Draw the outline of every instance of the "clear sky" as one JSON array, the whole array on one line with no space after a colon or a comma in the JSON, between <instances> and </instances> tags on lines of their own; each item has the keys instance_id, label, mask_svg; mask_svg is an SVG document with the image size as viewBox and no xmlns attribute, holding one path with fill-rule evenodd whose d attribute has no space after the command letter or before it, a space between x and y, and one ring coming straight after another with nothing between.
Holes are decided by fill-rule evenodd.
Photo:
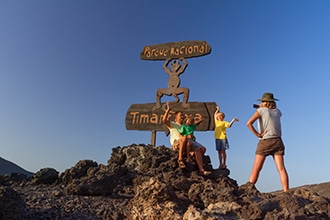
<instances>
[{"instance_id":1,"label":"clear sky","mask_svg":"<svg viewBox=\"0 0 330 220\"><path fill-rule=\"evenodd\" d=\"M212 52L206 56L187 59L188 67L180 77L182 87L190 88L189 101L206 102L216 102L226 114L226 121L238 116L240 121L227 130L230 148L227 152L230 175L240 185L248 180L253 163L257 140L245 124L255 110L251 107L264 92L273 92L279 100L278 107L283 112L282 123L283 139L286 146L285 161L289 175L291 187L330 181L329 164L330 147L328 139L330 116L330 42L330 0L284 0L270 1L266 0L244 1L221 0L201 1L149 1L145 0L95 1L74 0L70 1L19 1L2 0L0 7L0 156L15 163L29 171L36 172L45 167L51 167L61 172L75 165L79 160L90 159L106 165L113 147L150 142L152 132L125 130L125 116L130 105L155 102L156 89L167 87L168 76L162 69L163 61L140 60L140 52L147 45L190 40L206 40L212 48ZM268 157L257 184L258 189L265 192L281 189L279 178L271 157ZM206 146L214 168L219 166L212 131L196 133L197 139ZM162 132L158 132L156 144L170 146L168 137Z\"/></svg>"}]
</instances>

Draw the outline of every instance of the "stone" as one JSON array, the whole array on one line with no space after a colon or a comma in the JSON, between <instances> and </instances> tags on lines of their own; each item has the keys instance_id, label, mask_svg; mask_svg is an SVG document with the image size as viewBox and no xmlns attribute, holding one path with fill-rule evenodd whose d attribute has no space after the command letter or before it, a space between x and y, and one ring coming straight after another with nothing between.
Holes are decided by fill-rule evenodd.
<instances>
[{"instance_id":1,"label":"stone","mask_svg":"<svg viewBox=\"0 0 330 220\"><path fill-rule=\"evenodd\" d=\"M113 148L112 153L107 165L99 164L91 160L81 160L74 166L59 175L56 170L48 169L42 169L32 178L23 179L17 178L0 177L1 188L0 201L0 220L4 216L10 215L11 219L112 219L117 220L150 219L185 219L189 220L200 219L214 220L229 219L263 219L267 220L280 219L330 219L330 199L315 192L316 187L311 188L302 186L285 192L280 191L269 193L262 193L253 184L249 183L239 186L235 180L231 178L229 169L220 170L212 168L210 161L205 157L205 167L212 171L212 175L204 176L199 173L197 167L193 165L186 169L179 168L177 161L177 153L164 146L139 145L134 144L129 146ZM10 201L10 206L6 205Z\"/></svg>"},{"instance_id":2,"label":"stone","mask_svg":"<svg viewBox=\"0 0 330 220\"><path fill-rule=\"evenodd\" d=\"M7 219L18 220L23 219L26 215L26 209L25 204L23 199L13 188L9 187L2 187L1 185L0 190L0 219Z\"/></svg>"},{"instance_id":3,"label":"stone","mask_svg":"<svg viewBox=\"0 0 330 220\"><path fill-rule=\"evenodd\" d=\"M32 179L32 183L41 184L51 184L55 182L58 178L59 172L52 168L44 168L42 169L33 175Z\"/></svg>"}]
</instances>

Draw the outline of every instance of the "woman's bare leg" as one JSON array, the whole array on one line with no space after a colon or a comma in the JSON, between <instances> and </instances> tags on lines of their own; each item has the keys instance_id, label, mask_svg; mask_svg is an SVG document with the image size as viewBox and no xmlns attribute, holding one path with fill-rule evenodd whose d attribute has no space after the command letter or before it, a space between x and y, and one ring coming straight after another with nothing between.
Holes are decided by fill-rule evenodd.
<instances>
[{"instance_id":1,"label":"woman's bare leg","mask_svg":"<svg viewBox=\"0 0 330 220\"><path fill-rule=\"evenodd\" d=\"M264 162L266 158L265 156L261 155L256 155L255 158L254 163L251 174L250 175L249 182L253 183L254 185L257 181L259 176L259 174L263 166Z\"/></svg>"},{"instance_id":2,"label":"woman's bare leg","mask_svg":"<svg viewBox=\"0 0 330 220\"><path fill-rule=\"evenodd\" d=\"M280 179L282 186L284 192L288 191L289 187L289 180L287 172L284 164L284 160L283 155L275 155L274 157L274 161L276 165L276 167L279 173L280 177Z\"/></svg>"}]
</instances>

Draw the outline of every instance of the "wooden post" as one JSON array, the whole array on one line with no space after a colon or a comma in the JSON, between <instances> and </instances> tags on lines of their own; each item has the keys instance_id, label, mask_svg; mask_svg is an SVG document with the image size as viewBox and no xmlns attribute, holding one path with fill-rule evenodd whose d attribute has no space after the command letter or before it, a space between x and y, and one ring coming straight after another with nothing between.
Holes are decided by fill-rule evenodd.
<instances>
[{"instance_id":1,"label":"wooden post","mask_svg":"<svg viewBox=\"0 0 330 220\"><path fill-rule=\"evenodd\" d=\"M156 130L152 130L151 141L151 145L154 146L156 145L156 133L157 131Z\"/></svg>"}]
</instances>

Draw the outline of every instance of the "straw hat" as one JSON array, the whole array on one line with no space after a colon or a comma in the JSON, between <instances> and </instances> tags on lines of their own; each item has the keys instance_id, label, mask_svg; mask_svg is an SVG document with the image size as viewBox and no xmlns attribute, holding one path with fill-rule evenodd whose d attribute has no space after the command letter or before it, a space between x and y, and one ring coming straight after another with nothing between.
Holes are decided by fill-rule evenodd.
<instances>
[{"instance_id":1,"label":"straw hat","mask_svg":"<svg viewBox=\"0 0 330 220\"><path fill-rule=\"evenodd\" d=\"M257 101L280 101L277 99L275 99L273 93L264 93L261 99L257 99Z\"/></svg>"}]
</instances>

